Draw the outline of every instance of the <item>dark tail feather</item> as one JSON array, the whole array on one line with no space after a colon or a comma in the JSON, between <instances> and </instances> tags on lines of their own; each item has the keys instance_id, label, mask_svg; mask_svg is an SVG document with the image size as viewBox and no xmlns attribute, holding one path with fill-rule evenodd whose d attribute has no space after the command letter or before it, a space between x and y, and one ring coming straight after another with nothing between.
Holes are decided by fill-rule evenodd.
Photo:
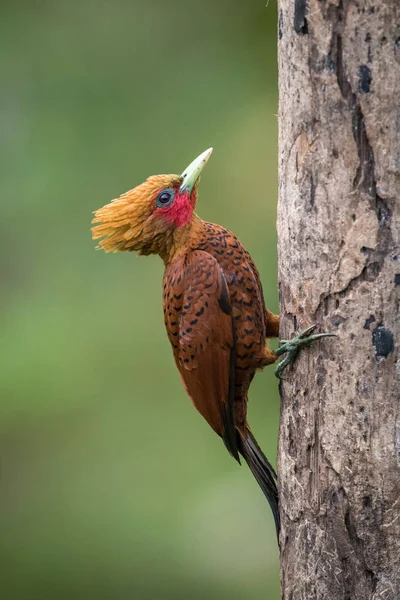
<instances>
[{"instance_id":1,"label":"dark tail feather","mask_svg":"<svg viewBox=\"0 0 400 600\"><path fill-rule=\"evenodd\" d=\"M247 427L244 431L238 431L239 442L238 446L240 452L244 458L268 501L272 511L275 523L278 540L279 540L280 522L278 503L278 493L276 483L277 476L274 469L267 459L258 445L253 435Z\"/></svg>"}]
</instances>

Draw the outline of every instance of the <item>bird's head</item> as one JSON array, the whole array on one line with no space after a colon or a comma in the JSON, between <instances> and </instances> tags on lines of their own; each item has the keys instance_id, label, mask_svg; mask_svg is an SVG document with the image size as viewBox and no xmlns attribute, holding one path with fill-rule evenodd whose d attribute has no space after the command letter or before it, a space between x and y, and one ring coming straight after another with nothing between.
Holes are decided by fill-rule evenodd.
<instances>
[{"instance_id":1,"label":"bird's head","mask_svg":"<svg viewBox=\"0 0 400 600\"><path fill-rule=\"evenodd\" d=\"M171 244L175 233L189 228L193 217L197 196L197 191L200 175L212 152L210 148L197 157L185 170L181 175L157 175L149 177L145 182L94 212L92 235L94 240L101 239L98 246L107 252L128 251L135 251L139 254L165 254Z\"/></svg>"}]
</instances>

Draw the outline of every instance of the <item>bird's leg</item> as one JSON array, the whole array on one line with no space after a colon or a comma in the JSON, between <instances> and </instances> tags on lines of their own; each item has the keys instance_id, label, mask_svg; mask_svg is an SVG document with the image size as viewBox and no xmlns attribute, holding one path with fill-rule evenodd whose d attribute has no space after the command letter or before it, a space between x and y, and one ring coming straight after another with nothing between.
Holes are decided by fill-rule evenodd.
<instances>
[{"instance_id":1,"label":"bird's leg","mask_svg":"<svg viewBox=\"0 0 400 600\"><path fill-rule=\"evenodd\" d=\"M280 319L279 315L274 314L266 308L266 337L269 338L275 337L279 337L279 333Z\"/></svg>"},{"instance_id":2,"label":"bird's leg","mask_svg":"<svg viewBox=\"0 0 400 600\"><path fill-rule=\"evenodd\" d=\"M324 333L311 335L317 325L314 324L299 333L297 336L290 340L280 340L281 344L275 352L276 356L280 356L286 353L286 357L279 363L275 371L275 375L280 378L285 368L294 362L297 356L299 351L302 347L307 346L324 337L335 337L335 334L328 333Z\"/></svg>"}]
</instances>

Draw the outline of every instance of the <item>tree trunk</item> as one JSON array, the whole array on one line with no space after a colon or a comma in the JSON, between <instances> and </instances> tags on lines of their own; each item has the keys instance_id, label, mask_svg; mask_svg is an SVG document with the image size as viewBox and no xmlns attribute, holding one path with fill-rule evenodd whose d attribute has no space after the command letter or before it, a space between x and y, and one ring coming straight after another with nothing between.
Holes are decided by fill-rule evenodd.
<instances>
[{"instance_id":1,"label":"tree trunk","mask_svg":"<svg viewBox=\"0 0 400 600\"><path fill-rule=\"evenodd\" d=\"M400 599L400 313L400 0L279 0L279 169L280 175L278 219L281 337L286 339L314 322L339 336L318 342L301 352L294 366L286 369L281 387L282 407L278 461L282 520L281 547L282 597L286 600L314 599L335 600Z\"/></svg>"}]
</instances>

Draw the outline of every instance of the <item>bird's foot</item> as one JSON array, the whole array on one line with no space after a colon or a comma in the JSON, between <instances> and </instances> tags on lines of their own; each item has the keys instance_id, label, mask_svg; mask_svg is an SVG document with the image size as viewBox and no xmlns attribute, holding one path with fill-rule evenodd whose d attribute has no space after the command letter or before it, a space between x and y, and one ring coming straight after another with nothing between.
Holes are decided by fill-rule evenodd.
<instances>
[{"instance_id":1,"label":"bird's foot","mask_svg":"<svg viewBox=\"0 0 400 600\"><path fill-rule=\"evenodd\" d=\"M281 344L275 352L278 357L286 353L286 357L279 363L275 371L275 375L280 378L285 368L294 362L297 356L299 351L302 347L307 346L320 339L326 337L336 337L336 334L328 333L324 333L311 335L311 334L317 326L314 324L299 333L297 336L290 340L280 340Z\"/></svg>"}]
</instances>

